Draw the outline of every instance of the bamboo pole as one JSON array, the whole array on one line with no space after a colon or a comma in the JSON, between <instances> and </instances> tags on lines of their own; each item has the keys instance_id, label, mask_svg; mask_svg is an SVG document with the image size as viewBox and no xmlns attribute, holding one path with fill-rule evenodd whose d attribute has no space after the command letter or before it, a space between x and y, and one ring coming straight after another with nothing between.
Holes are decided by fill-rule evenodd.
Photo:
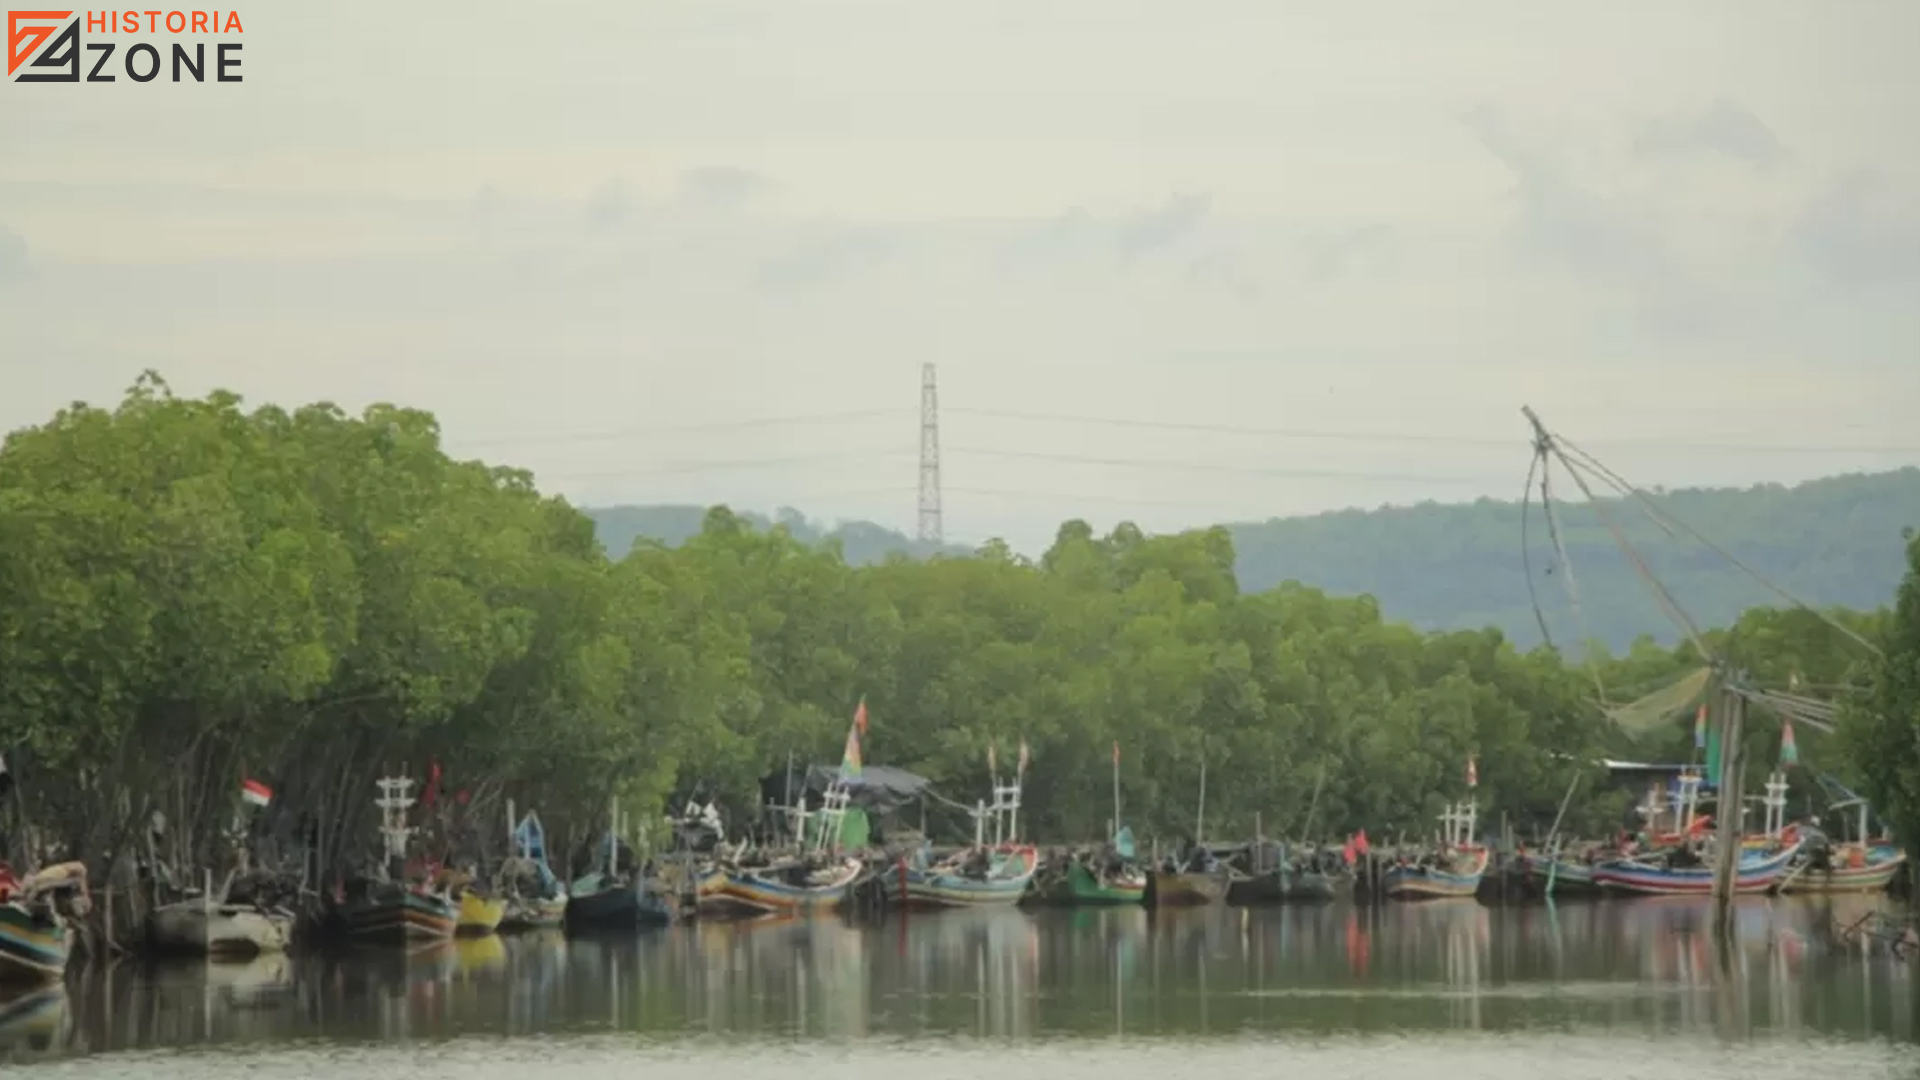
<instances>
[{"instance_id":1,"label":"bamboo pole","mask_svg":"<svg viewBox=\"0 0 1920 1080\"><path fill-rule=\"evenodd\" d=\"M1713 889L1713 896L1717 925L1723 929L1730 925L1732 901L1742 849L1741 811L1741 770L1743 765L1740 746L1743 735L1745 700L1723 686L1720 697L1722 734L1718 800L1719 820L1717 834L1719 847Z\"/></svg>"}]
</instances>

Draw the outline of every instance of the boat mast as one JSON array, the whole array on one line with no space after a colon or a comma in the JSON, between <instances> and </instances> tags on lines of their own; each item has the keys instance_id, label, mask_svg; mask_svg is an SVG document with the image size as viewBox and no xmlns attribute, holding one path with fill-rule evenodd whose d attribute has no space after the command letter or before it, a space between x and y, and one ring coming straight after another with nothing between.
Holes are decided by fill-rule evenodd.
<instances>
[{"instance_id":1,"label":"boat mast","mask_svg":"<svg viewBox=\"0 0 1920 1080\"><path fill-rule=\"evenodd\" d=\"M381 793L375 804L382 810L382 832L389 875L397 880L404 876L404 867L408 841L418 830L407 825L406 812L416 803L409 793L414 780L407 777L387 777L376 781Z\"/></svg>"}]
</instances>

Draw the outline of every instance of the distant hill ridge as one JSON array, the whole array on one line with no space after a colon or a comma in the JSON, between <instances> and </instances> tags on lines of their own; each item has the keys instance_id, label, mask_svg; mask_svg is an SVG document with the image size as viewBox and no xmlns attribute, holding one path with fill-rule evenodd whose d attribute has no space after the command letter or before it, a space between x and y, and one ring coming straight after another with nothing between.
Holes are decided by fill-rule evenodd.
<instances>
[{"instance_id":1,"label":"distant hill ridge","mask_svg":"<svg viewBox=\"0 0 1920 1080\"><path fill-rule=\"evenodd\" d=\"M1428 629L1496 627L1523 646L1540 640L1521 557L1521 507L1514 501L1483 499L1472 503L1355 509L1229 525L1236 547L1242 590L1263 591L1291 578L1339 595L1372 594L1388 615ZM1658 505L1784 589L1815 606L1879 607L1890 602L1905 566L1902 530L1920 525L1920 467L1837 476L1792 485L1764 484L1744 489L1682 489L1655 494ZM1585 627L1575 622L1536 504L1531 526L1535 590L1556 641L1570 642L1590 634L1621 650L1643 632L1670 642L1676 634L1591 507L1573 503L1561 507L1562 537L1577 578ZM1636 548L1692 615L1703 624L1725 625L1749 607L1780 604L1781 598L1690 537L1668 535L1636 505L1615 501L1608 508ZM895 530L865 521L826 526L788 508L772 518L748 514L761 527L782 523L804 542L839 541L850 563L873 563L895 553L966 555L965 547L924 545ZM622 506L588 509L609 552L620 555L642 536L675 546L699 532L704 506Z\"/></svg>"}]
</instances>

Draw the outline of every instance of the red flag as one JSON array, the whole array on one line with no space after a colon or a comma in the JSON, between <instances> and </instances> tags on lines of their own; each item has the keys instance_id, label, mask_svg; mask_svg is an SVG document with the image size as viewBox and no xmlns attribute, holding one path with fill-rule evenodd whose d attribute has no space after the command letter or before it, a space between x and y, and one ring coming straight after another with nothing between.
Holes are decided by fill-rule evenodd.
<instances>
[{"instance_id":1,"label":"red flag","mask_svg":"<svg viewBox=\"0 0 1920 1080\"><path fill-rule=\"evenodd\" d=\"M435 805L442 771L437 759L430 759L428 781L422 794L421 805L430 808Z\"/></svg>"},{"instance_id":2,"label":"red flag","mask_svg":"<svg viewBox=\"0 0 1920 1080\"><path fill-rule=\"evenodd\" d=\"M1367 835L1366 830L1362 829L1356 835L1354 839L1354 845L1357 852L1363 856L1369 853L1370 849L1370 844Z\"/></svg>"},{"instance_id":3,"label":"red flag","mask_svg":"<svg viewBox=\"0 0 1920 1080\"><path fill-rule=\"evenodd\" d=\"M1343 848L1344 861L1350 866L1355 863L1357 856L1357 852L1355 838L1350 836Z\"/></svg>"},{"instance_id":4,"label":"red flag","mask_svg":"<svg viewBox=\"0 0 1920 1080\"><path fill-rule=\"evenodd\" d=\"M858 703L854 716L854 724L862 736L866 734L868 727L868 713L863 694Z\"/></svg>"}]
</instances>

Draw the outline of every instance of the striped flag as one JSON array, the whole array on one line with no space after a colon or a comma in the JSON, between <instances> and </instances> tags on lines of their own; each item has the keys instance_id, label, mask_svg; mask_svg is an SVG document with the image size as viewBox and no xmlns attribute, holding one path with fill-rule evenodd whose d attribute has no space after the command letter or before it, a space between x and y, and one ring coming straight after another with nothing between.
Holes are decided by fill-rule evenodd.
<instances>
[{"instance_id":1,"label":"striped flag","mask_svg":"<svg viewBox=\"0 0 1920 1080\"><path fill-rule=\"evenodd\" d=\"M850 726L843 753L839 776L842 781L859 778L863 769L858 725Z\"/></svg>"},{"instance_id":2,"label":"striped flag","mask_svg":"<svg viewBox=\"0 0 1920 1080\"><path fill-rule=\"evenodd\" d=\"M242 798L246 803L259 807L265 807L271 802L272 792L265 784L253 779L245 779L242 784L241 793Z\"/></svg>"},{"instance_id":3,"label":"striped flag","mask_svg":"<svg viewBox=\"0 0 1920 1080\"><path fill-rule=\"evenodd\" d=\"M854 716L854 724L860 734L864 736L868 729L868 711L863 694L858 703Z\"/></svg>"},{"instance_id":4,"label":"striped flag","mask_svg":"<svg viewBox=\"0 0 1920 1080\"><path fill-rule=\"evenodd\" d=\"M1708 707L1704 701L1697 708L1694 730L1694 743L1697 750L1707 748L1707 727Z\"/></svg>"},{"instance_id":5,"label":"striped flag","mask_svg":"<svg viewBox=\"0 0 1920 1080\"><path fill-rule=\"evenodd\" d=\"M1783 725L1780 749L1780 760L1783 765L1792 765L1798 763L1798 757L1797 746L1791 721L1784 721Z\"/></svg>"}]
</instances>

